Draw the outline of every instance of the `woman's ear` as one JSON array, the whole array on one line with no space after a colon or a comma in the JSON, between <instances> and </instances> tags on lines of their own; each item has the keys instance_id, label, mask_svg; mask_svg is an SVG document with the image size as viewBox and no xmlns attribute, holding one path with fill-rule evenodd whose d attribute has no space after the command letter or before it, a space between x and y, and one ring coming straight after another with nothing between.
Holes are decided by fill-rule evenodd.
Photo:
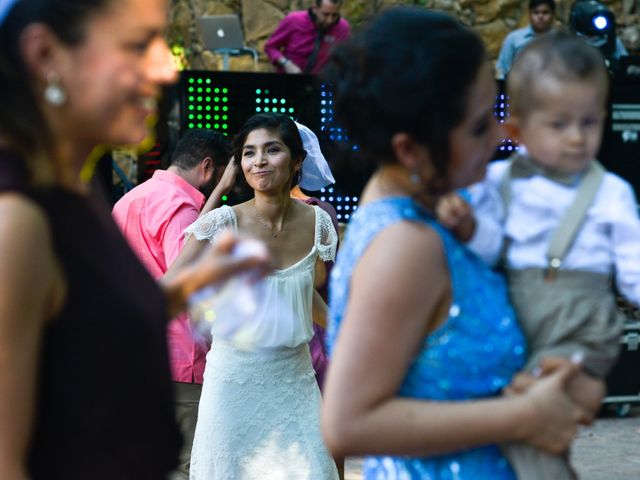
<instances>
[{"instance_id":1,"label":"woman's ear","mask_svg":"<svg viewBox=\"0 0 640 480\"><path fill-rule=\"evenodd\" d=\"M60 75L62 66L57 63L61 56L60 56L62 45L56 35L45 25L41 23L35 23L26 27L22 33L20 39L20 50L27 67L32 73L34 77L43 81L52 73Z\"/></svg>"},{"instance_id":2,"label":"woman's ear","mask_svg":"<svg viewBox=\"0 0 640 480\"><path fill-rule=\"evenodd\" d=\"M503 125L507 137L511 139L515 143L520 143L521 137L521 123L520 119L512 115L507 118L507 119Z\"/></svg>"},{"instance_id":3,"label":"woman's ear","mask_svg":"<svg viewBox=\"0 0 640 480\"><path fill-rule=\"evenodd\" d=\"M418 142L409 134L402 132L392 136L391 141L391 145L392 151L398 163L406 168L411 172L415 172L423 169L427 164L431 164L431 158L427 147Z\"/></svg>"},{"instance_id":4,"label":"woman's ear","mask_svg":"<svg viewBox=\"0 0 640 480\"><path fill-rule=\"evenodd\" d=\"M307 155L306 150L302 156L301 156L299 160L298 159L294 165L294 169L293 172L295 173L301 170L302 165Z\"/></svg>"}]
</instances>

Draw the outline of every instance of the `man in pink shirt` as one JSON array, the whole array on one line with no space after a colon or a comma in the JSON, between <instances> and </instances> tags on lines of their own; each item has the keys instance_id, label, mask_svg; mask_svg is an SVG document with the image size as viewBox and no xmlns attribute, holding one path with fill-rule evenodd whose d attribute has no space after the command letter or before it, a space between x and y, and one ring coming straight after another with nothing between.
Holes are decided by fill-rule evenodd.
<instances>
[{"instance_id":1,"label":"man in pink shirt","mask_svg":"<svg viewBox=\"0 0 640 480\"><path fill-rule=\"evenodd\" d=\"M162 277L183 248L184 229L196 220L205 202L205 193L211 193L207 207L214 208L219 205L221 197L231 189L235 180L235 167L232 162L225 168L231 156L231 146L223 135L206 130L189 130L178 143L168 170L157 170L150 179L134 188L120 199L113 208L113 217L134 251L154 278ZM180 456L180 463L173 479L188 479L189 474L190 454L194 434L206 356L209 349L208 341L199 337L191 328L187 315L182 315L170 322L167 330L170 360L175 389L177 421L183 434L184 444Z\"/></svg>"},{"instance_id":2,"label":"man in pink shirt","mask_svg":"<svg viewBox=\"0 0 640 480\"><path fill-rule=\"evenodd\" d=\"M315 0L315 4L307 10L292 12L282 20L265 45L265 52L271 63L277 67L279 72L292 73L318 73L327 61L329 52L333 45L349 38L350 34L350 26L348 22L340 17L340 9L342 5L342 0Z\"/></svg>"}]
</instances>

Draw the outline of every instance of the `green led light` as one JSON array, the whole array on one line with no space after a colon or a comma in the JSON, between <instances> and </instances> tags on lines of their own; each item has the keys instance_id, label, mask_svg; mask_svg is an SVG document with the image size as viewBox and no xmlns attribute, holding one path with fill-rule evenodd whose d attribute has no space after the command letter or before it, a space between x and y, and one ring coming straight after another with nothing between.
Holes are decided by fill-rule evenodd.
<instances>
[{"instance_id":1,"label":"green led light","mask_svg":"<svg viewBox=\"0 0 640 480\"><path fill-rule=\"evenodd\" d=\"M222 91L223 95L224 94L228 93L228 89L227 88L223 88Z\"/></svg>"},{"instance_id":2,"label":"green led light","mask_svg":"<svg viewBox=\"0 0 640 480\"><path fill-rule=\"evenodd\" d=\"M205 108L205 110L209 111L211 110L211 106L210 105L206 105Z\"/></svg>"},{"instance_id":3,"label":"green led light","mask_svg":"<svg viewBox=\"0 0 640 480\"><path fill-rule=\"evenodd\" d=\"M188 108L189 110L193 110L195 109L194 105L189 105Z\"/></svg>"},{"instance_id":4,"label":"green led light","mask_svg":"<svg viewBox=\"0 0 640 480\"><path fill-rule=\"evenodd\" d=\"M256 111L255 109L256 112L261 112L261 107L256 107Z\"/></svg>"},{"instance_id":5,"label":"green led light","mask_svg":"<svg viewBox=\"0 0 640 480\"><path fill-rule=\"evenodd\" d=\"M189 128L193 129L194 128L194 124L193 123L189 123Z\"/></svg>"},{"instance_id":6,"label":"green led light","mask_svg":"<svg viewBox=\"0 0 640 480\"><path fill-rule=\"evenodd\" d=\"M217 129L215 130L219 129L219 124L217 123L214 124L214 129Z\"/></svg>"},{"instance_id":7,"label":"green led light","mask_svg":"<svg viewBox=\"0 0 640 480\"><path fill-rule=\"evenodd\" d=\"M222 115L222 120L228 120L228 116L226 115Z\"/></svg>"},{"instance_id":8,"label":"green led light","mask_svg":"<svg viewBox=\"0 0 640 480\"><path fill-rule=\"evenodd\" d=\"M289 108L289 112L292 113L294 112L294 108Z\"/></svg>"},{"instance_id":9,"label":"green led light","mask_svg":"<svg viewBox=\"0 0 640 480\"><path fill-rule=\"evenodd\" d=\"M222 127L223 129L227 129L228 127L228 125L227 124L223 124Z\"/></svg>"},{"instance_id":10,"label":"green led light","mask_svg":"<svg viewBox=\"0 0 640 480\"><path fill-rule=\"evenodd\" d=\"M226 201L228 200L228 196L227 195L223 195L221 198L222 201Z\"/></svg>"},{"instance_id":11,"label":"green led light","mask_svg":"<svg viewBox=\"0 0 640 480\"><path fill-rule=\"evenodd\" d=\"M208 124L205 124L206 129L210 129L211 128L211 124L207 123Z\"/></svg>"},{"instance_id":12,"label":"green led light","mask_svg":"<svg viewBox=\"0 0 640 480\"><path fill-rule=\"evenodd\" d=\"M222 100L223 103L225 103L229 100L228 99L227 97L223 97Z\"/></svg>"},{"instance_id":13,"label":"green led light","mask_svg":"<svg viewBox=\"0 0 640 480\"><path fill-rule=\"evenodd\" d=\"M188 118L191 120L193 120L195 116L193 114L189 114Z\"/></svg>"},{"instance_id":14,"label":"green led light","mask_svg":"<svg viewBox=\"0 0 640 480\"><path fill-rule=\"evenodd\" d=\"M207 114L203 117L207 120L211 120L211 115Z\"/></svg>"},{"instance_id":15,"label":"green led light","mask_svg":"<svg viewBox=\"0 0 640 480\"><path fill-rule=\"evenodd\" d=\"M199 114L198 116L197 114L197 120L202 120L203 118L203 116Z\"/></svg>"},{"instance_id":16,"label":"green led light","mask_svg":"<svg viewBox=\"0 0 640 480\"><path fill-rule=\"evenodd\" d=\"M285 113L286 111L286 109L285 108L281 108L280 111L281 113Z\"/></svg>"},{"instance_id":17,"label":"green led light","mask_svg":"<svg viewBox=\"0 0 640 480\"><path fill-rule=\"evenodd\" d=\"M208 86L205 90L205 91L207 94L211 92L211 88L209 87Z\"/></svg>"},{"instance_id":18,"label":"green led light","mask_svg":"<svg viewBox=\"0 0 640 480\"><path fill-rule=\"evenodd\" d=\"M189 93L192 93L194 91L194 87L189 87L188 90Z\"/></svg>"},{"instance_id":19,"label":"green led light","mask_svg":"<svg viewBox=\"0 0 640 480\"><path fill-rule=\"evenodd\" d=\"M202 93L203 91L203 89L199 87L197 89L197 93Z\"/></svg>"},{"instance_id":20,"label":"green led light","mask_svg":"<svg viewBox=\"0 0 640 480\"><path fill-rule=\"evenodd\" d=\"M216 87L215 89L214 87L214 93L216 93L216 94L220 92L220 89Z\"/></svg>"},{"instance_id":21,"label":"green led light","mask_svg":"<svg viewBox=\"0 0 640 480\"><path fill-rule=\"evenodd\" d=\"M198 105L197 108L198 111L201 111L202 110L202 106L200 105Z\"/></svg>"},{"instance_id":22,"label":"green led light","mask_svg":"<svg viewBox=\"0 0 640 480\"><path fill-rule=\"evenodd\" d=\"M197 124L198 129L202 129L202 124L200 123Z\"/></svg>"},{"instance_id":23,"label":"green led light","mask_svg":"<svg viewBox=\"0 0 640 480\"><path fill-rule=\"evenodd\" d=\"M220 109L220 107L216 105L217 106L212 107L214 108L214 111L219 111Z\"/></svg>"},{"instance_id":24,"label":"green led light","mask_svg":"<svg viewBox=\"0 0 640 480\"><path fill-rule=\"evenodd\" d=\"M211 81L208 77L206 80L207 85L208 84L212 83L211 82Z\"/></svg>"},{"instance_id":25,"label":"green led light","mask_svg":"<svg viewBox=\"0 0 640 480\"><path fill-rule=\"evenodd\" d=\"M226 112L227 110L228 112L228 108L226 105L222 107L222 110Z\"/></svg>"},{"instance_id":26,"label":"green led light","mask_svg":"<svg viewBox=\"0 0 640 480\"><path fill-rule=\"evenodd\" d=\"M269 90L264 90L264 94L267 95L269 94Z\"/></svg>"},{"instance_id":27,"label":"green led light","mask_svg":"<svg viewBox=\"0 0 640 480\"><path fill-rule=\"evenodd\" d=\"M197 82L198 84L202 84L203 81L202 78L198 78Z\"/></svg>"},{"instance_id":28,"label":"green led light","mask_svg":"<svg viewBox=\"0 0 640 480\"><path fill-rule=\"evenodd\" d=\"M259 95L261 94L261 90L260 89L256 89L256 94Z\"/></svg>"},{"instance_id":29,"label":"green led light","mask_svg":"<svg viewBox=\"0 0 640 480\"><path fill-rule=\"evenodd\" d=\"M194 79L193 78L189 78L189 83L194 83Z\"/></svg>"},{"instance_id":30,"label":"green led light","mask_svg":"<svg viewBox=\"0 0 640 480\"><path fill-rule=\"evenodd\" d=\"M256 103L259 103L257 104L261 103L261 99L260 98L256 98Z\"/></svg>"},{"instance_id":31,"label":"green led light","mask_svg":"<svg viewBox=\"0 0 640 480\"><path fill-rule=\"evenodd\" d=\"M204 97L204 101L206 102L210 102L211 100L211 98L207 96L208 97Z\"/></svg>"},{"instance_id":32,"label":"green led light","mask_svg":"<svg viewBox=\"0 0 640 480\"><path fill-rule=\"evenodd\" d=\"M194 101L194 97L193 96L189 96L188 98L189 102L193 102Z\"/></svg>"},{"instance_id":33,"label":"green led light","mask_svg":"<svg viewBox=\"0 0 640 480\"><path fill-rule=\"evenodd\" d=\"M214 120L219 120L220 118L220 116L219 115L215 115L214 118Z\"/></svg>"},{"instance_id":34,"label":"green led light","mask_svg":"<svg viewBox=\"0 0 640 480\"><path fill-rule=\"evenodd\" d=\"M274 98L273 100L272 98L272 103L276 104L278 103L278 99Z\"/></svg>"}]
</instances>

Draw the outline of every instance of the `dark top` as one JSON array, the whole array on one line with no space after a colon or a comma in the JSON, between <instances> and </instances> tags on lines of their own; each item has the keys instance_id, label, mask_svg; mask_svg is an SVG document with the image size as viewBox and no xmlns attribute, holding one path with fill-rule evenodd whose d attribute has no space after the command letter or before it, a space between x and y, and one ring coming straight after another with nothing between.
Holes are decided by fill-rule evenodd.
<instances>
[{"instance_id":1,"label":"dark top","mask_svg":"<svg viewBox=\"0 0 640 480\"><path fill-rule=\"evenodd\" d=\"M18 159L0 151L0 190L18 190L36 202L49 219L55 251L67 281L67 297L61 312L45 329L40 363L35 424L28 461L30 473L34 479L164 479L177 463L179 435L175 422L165 331L168 318L164 295L128 246L111 218L108 208L95 199L83 197L58 187L36 190L28 188L24 169Z\"/></svg>"}]
</instances>

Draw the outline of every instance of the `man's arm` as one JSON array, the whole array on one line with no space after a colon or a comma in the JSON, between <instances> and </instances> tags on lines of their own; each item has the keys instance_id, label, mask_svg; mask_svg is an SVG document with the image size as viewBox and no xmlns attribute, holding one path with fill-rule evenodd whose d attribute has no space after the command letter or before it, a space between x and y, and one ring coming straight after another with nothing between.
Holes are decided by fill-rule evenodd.
<instances>
[{"instance_id":1,"label":"man's arm","mask_svg":"<svg viewBox=\"0 0 640 480\"><path fill-rule=\"evenodd\" d=\"M496 64L496 76L500 79L504 79L510 70L514 55L514 51L515 45L513 36L511 31L504 40Z\"/></svg>"},{"instance_id":2,"label":"man's arm","mask_svg":"<svg viewBox=\"0 0 640 480\"><path fill-rule=\"evenodd\" d=\"M290 21L287 15L280 23L266 42L264 49L267 56L270 62L271 63L278 66L283 66L278 62L282 62L285 57L282 52L282 48L283 50L289 42L289 38L291 33Z\"/></svg>"},{"instance_id":3,"label":"man's arm","mask_svg":"<svg viewBox=\"0 0 640 480\"><path fill-rule=\"evenodd\" d=\"M176 210L167 224L164 230L162 241L162 246L165 258L166 268L170 267L183 248L184 236L185 229L198 219L199 211L192 205L185 203Z\"/></svg>"}]
</instances>

